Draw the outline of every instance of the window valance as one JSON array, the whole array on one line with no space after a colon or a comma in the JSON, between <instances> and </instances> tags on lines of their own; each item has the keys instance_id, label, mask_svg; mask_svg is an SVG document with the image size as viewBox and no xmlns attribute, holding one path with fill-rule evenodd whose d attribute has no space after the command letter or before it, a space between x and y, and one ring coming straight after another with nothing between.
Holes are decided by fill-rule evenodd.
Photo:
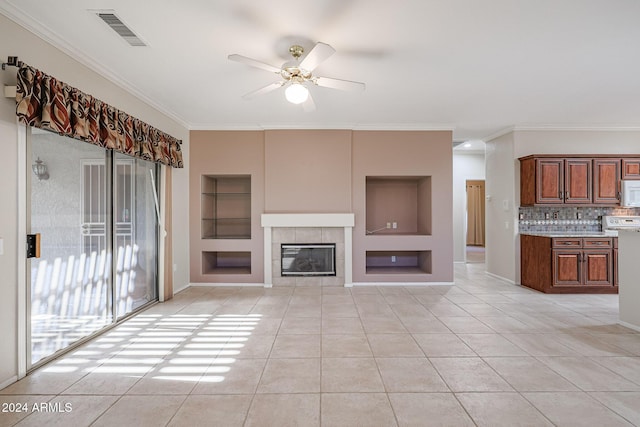
<instances>
[{"instance_id":1,"label":"window valance","mask_svg":"<svg viewBox=\"0 0 640 427\"><path fill-rule=\"evenodd\" d=\"M180 146L181 141L124 112L117 109L28 65L22 64L18 70L17 76L16 113L20 120L28 125L48 130L132 156L178 168L183 168L183 159Z\"/></svg>"}]
</instances>

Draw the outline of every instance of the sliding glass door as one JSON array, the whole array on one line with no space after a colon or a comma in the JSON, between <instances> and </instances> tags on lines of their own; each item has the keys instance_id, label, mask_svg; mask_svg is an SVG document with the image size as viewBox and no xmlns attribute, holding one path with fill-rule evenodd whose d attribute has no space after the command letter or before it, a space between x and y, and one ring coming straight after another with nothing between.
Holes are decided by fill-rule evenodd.
<instances>
[{"instance_id":1,"label":"sliding glass door","mask_svg":"<svg viewBox=\"0 0 640 427\"><path fill-rule=\"evenodd\" d=\"M30 177L30 234L40 234L40 258L29 258L28 267L30 278L28 318L29 367L48 359L56 353L110 325L148 303L157 300L157 234L158 224L155 201L156 164L112 152L96 146L35 129L30 139L31 162L34 167Z\"/></svg>"},{"instance_id":2,"label":"sliding glass door","mask_svg":"<svg viewBox=\"0 0 640 427\"><path fill-rule=\"evenodd\" d=\"M149 302L157 299L157 249L158 245L156 199L156 165L150 162L115 153L115 177L114 196L115 234L116 272L115 295L116 317L121 318Z\"/></svg>"}]
</instances>

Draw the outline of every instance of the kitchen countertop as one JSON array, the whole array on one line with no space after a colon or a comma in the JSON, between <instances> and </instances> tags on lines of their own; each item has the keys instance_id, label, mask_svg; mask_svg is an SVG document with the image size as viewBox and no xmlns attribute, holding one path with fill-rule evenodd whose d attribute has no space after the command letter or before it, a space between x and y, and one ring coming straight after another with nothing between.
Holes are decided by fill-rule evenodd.
<instances>
[{"instance_id":1,"label":"kitchen countertop","mask_svg":"<svg viewBox=\"0 0 640 427\"><path fill-rule=\"evenodd\" d=\"M617 231L613 230L614 231L602 232L593 231L575 232L560 232L556 231L544 232L521 232L520 235L525 235L555 238L580 237L617 237L618 235Z\"/></svg>"}]
</instances>

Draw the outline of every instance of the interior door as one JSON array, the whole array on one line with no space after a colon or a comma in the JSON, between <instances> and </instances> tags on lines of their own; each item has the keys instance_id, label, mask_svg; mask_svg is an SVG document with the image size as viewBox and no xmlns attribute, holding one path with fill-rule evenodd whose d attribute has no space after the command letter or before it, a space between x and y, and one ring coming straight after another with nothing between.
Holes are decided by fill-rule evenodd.
<instances>
[{"instance_id":1,"label":"interior door","mask_svg":"<svg viewBox=\"0 0 640 427\"><path fill-rule=\"evenodd\" d=\"M485 188L483 180L468 180L466 184L467 200L467 231L466 244L474 246L485 246Z\"/></svg>"}]
</instances>

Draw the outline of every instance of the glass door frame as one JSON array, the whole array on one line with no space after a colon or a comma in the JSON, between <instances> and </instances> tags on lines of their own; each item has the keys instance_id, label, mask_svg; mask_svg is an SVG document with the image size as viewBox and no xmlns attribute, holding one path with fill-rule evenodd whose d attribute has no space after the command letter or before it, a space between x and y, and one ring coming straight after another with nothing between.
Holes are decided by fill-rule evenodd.
<instances>
[{"instance_id":1,"label":"glass door frame","mask_svg":"<svg viewBox=\"0 0 640 427\"><path fill-rule=\"evenodd\" d=\"M18 195L18 252L18 292L17 311L18 316L17 327L18 349L17 357L18 367L17 379L21 379L28 374L64 354L71 351L111 329L150 306L164 300L164 294L162 285L164 261L164 236L160 231L164 226L164 198L162 197L163 167L156 163L152 167L157 200L162 203L156 207L161 210L158 215L154 215L156 223L155 232L156 243L155 250L155 266L156 270L155 285L155 299L150 300L134 310L119 317L117 312L116 297L117 252L114 238L116 216L114 212L114 160L117 154L112 150L104 149L106 180L106 247L111 256L110 276L108 282L108 309L111 314L111 321L100 329L77 340L69 345L34 363L31 360L31 273L30 262L26 255L26 235L31 233L31 201L32 175L31 171L32 141L31 127L18 122Z\"/></svg>"}]
</instances>

